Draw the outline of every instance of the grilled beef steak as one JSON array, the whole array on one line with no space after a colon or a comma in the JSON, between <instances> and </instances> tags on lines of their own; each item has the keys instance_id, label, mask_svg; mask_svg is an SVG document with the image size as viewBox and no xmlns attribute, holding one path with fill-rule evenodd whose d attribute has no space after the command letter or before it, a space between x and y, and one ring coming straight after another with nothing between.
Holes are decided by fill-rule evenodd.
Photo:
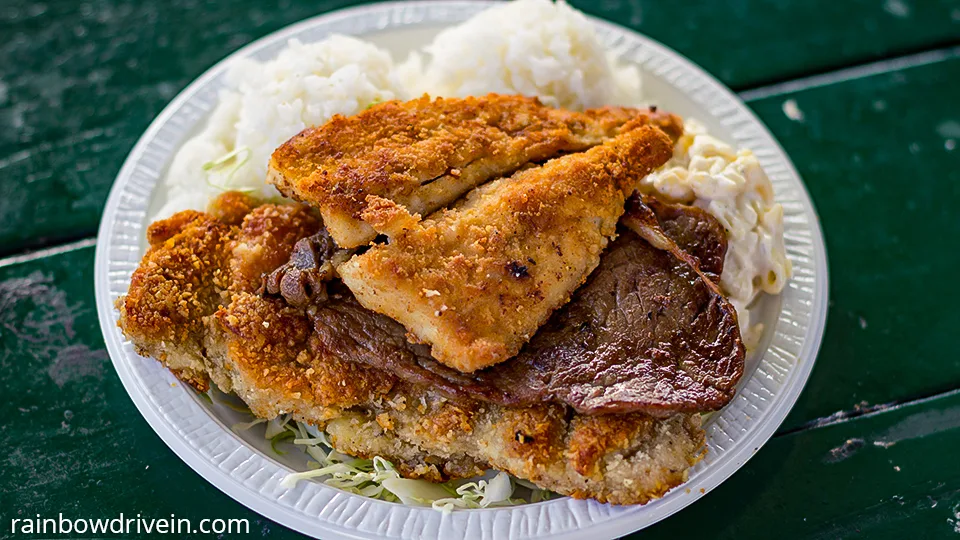
<instances>
[{"instance_id":1,"label":"grilled beef steak","mask_svg":"<svg viewBox=\"0 0 960 540\"><path fill-rule=\"evenodd\" d=\"M722 271L727 248L726 236L722 225L706 211L696 207L685 205L664 203L652 197L643 196L641 200L643 204L652 210L661 229L672 240L685 252L697 258L700 270L708 275L718 278ZM636 207L633 212L640 211Z\"/></svg>"},{"instance_id":2,"label":"grilled beef steak","mask_svg":"<svg viewBox=\"0 0 960 540\"><path fill-rule=\"evenodd\" d=\"M605 254L600 266L565 309L559 311L536 335L522 353L502 367L482 373L479 377L498 387L508 388L519 401L554 400L563 402L584 413L601 413L642 411L655 416L719 409L733 397L736 383L742 374L744 353L735 310L699 268L697 259L684 251L663 232L653 211L636 198L631 200L622 222L625 230ZM686 241L690 247L719 245L717 241L704 241L704 232L712 232L722 239L722 231L712 218L692 210L679 221L675 218L685 209L660 204L671 230L680 231L683 225L703 224L698 232L696 228L683 229L677 237ZM722 253L710 248L697 254L705 261L722 261Z\"/></svg>"},{"instance_id":3,"label":"grilled beef steak","mask_svg":"<svg viewBox=\"0 0 960 540\"><path fill-rule=\"evenodd\" d=\"M401 324L363 308L343 285L330 283L330 297L309 307L317 336L328 350L337 350L343 358L381 368L413 383L428 385L453 398L469 397L512 406L557 400L583 413L601 413L639 411L658 416L719 409L733 396L735 385L742 373L744 352L735 311L704 272L719 276L727 246L721 224L700 209L631 198L618 239L610 245L599 266L566 306L557 312L517 356L497 366L466 375L435 362L426 346L410 343ZM287 300L300 304L305 299L299 294ZM323 264L322 256L312 258ZM267 278L276 282L281 276Z\"/></svg>"},{"instance_id":4,"label":"grilled beef steak","mask_svg":"<svg viewBox=\"0 0 960 540\"><path fill-rule=\"evenodd\" d=\"M302 307L311 303L327 301L326 285L335 275L335 267L353 254L353 250L339 249L324 227L317 233L299 240L294 246L288 262L268 275L264 280L263 289L269 294L282 295L289 304L296 307Z\"/></svg>"}]
</instances>

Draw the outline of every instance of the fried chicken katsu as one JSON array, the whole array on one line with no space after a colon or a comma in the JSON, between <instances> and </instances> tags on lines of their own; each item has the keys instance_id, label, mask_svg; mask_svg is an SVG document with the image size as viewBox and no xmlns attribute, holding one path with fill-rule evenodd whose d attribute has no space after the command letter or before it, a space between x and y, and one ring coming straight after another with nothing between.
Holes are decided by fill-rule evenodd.
<instances>
[{"instance_id":1,"label":"fried chicken katsu","mask_svg":"<svg viewBox=\"0 0 960 540\"><path fill-rule=\"evenodd\" d=\"M584 152L567 155L475 189L458 205L421 221L387 200L366 218L379 232L389 235L389 243L375 245L363 254L355 256L337 268L342 279L365 307L384 314L402 323L416 340L430 345L433 358L464 373L499 363L515 355L557 307L563 306L599 263L601 254L614 234L626 200L646 174L667 161L672 154L671 139L658 129L638 122L626 125L622 134Z\"/></svg>"},{"instance_id":2,"label":"fried chicken katsu","mask_svg":"<svg viewBox=\"0 0 960 540\"><path fill-rule=\"evenodd\" d=\"M380 456L393 462L404 476L436 480L472 476L492 466L563 494L619 504L645 503L684 481L687 469L701 459L704 437L698 414L681 414L659 419L640 414L586 416L558 404L509 407L466 398L450 399L431 388L404 381L388 371L349 360L350 355L321 338L323 321L315 316L315 306L295 307L281 299L262 295L262 277L286 263L297 240L317 233L322 224L312 209L299 205L259 205L241 195L229 194L217 201L208 213L187 211L149 226L149 250L133 276L128 294L118 301L121 327L140 353L155 357L183 380L204 391L212 381L225 391L234 391L258 417L271 418L286 412L326 430L338 451L362 457ZM340 284L330 286L330 303L351 293Z\"/></svg>"},{"instance_id":3,"label":"fried chicken katsu","mask_svg":"<svg viewBox=\"0 0 960 540\"><path fill-rule=\"evenodd\" d=\"M354 248L372 241L376 233L364 218L364 212L384 199L405 208L409 214L424 216L453 202L467 191L490 180L508 175L530 163L539 163L566 153L581 152L617 135L624 124L631 121L654 124L675 139L682 133L682 123L675 115L628 108L612 107L576 112L546 107L535 98L491 94L480 98L422 98L408 102L388 101L351 117L336 116L323 126L308 128L278 148L270 159L268 179L286 196L318 207L326 227L340 248Z\"/></svg>"}]
</instances>

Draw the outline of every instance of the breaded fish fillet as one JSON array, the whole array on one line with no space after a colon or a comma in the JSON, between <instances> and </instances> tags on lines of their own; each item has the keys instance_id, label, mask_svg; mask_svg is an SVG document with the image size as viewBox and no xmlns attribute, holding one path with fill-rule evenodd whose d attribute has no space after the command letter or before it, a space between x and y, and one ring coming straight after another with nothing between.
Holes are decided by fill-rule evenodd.
<instances>
[{"instance_id":1,"label":"breaded fish fillet","mask_svg":"<svg viewBox=\"0 0 960 540\"><path fill-rule=\"evenodd\" d=\"M562 406L505 407L468 399L450 400L426 388L401 381L390 373L341 359L352 355L329 349L320 338L307 309L289 307L282 299L261 297L254 275L280 266L289 256L296 239L315 233L320 224L310 209L295 205L261 205L239 220L244 205L234 201L229 212L185 212L150 226L151 248L134 274L128 294L118 301L121 327L140 353L153 355L185 381L202 390L212 382L242 398L256 415L270 419L283 412L326 429L336 449L356 456L381 456L394 462L403 475L437 480L470 476L492 467L532 481L545 488L576 497L620 504L645 503L685 480L687 469L701 458L704 436L698 415L681 415L659 420L641 415L581 416Z\"/></svg>"},{"instance_id":2,"label":"breaded fish fillet","mask_svg":"<svg viewBox=\"0 0 960 540\"><path fill-rule=\"evenodd\" d=\"M614 234L626 200L644 176L667 161L672 154L671 140L657 128L641 125L585 152L567 155L475 189L462 204L421 221L388 202L369 212L378 214L367 219L377 230L390 236L389 243L376 245L338 267L339 275L365 307L393 318L405 326L418 341L431 345L432 356L443 364L466 373L512 358L556 309L562 306L597 266L602 252Z\"/></svg>"},{"instance_id":3,"label":"breaded fish fillet","mask_svg":"<svg viewBox=\"0 0 960 540\"><path fill-rule=\"evenodd\" d=\"M306 129L275 150L269 165L268 180L287 196L319 207L326 227L339 246L350 249L372 241L376 232L361 219L368 206L368 194L397 203L413 214L425 215L452 202L471 189L493 178L508 175L531 162L541 162L563 153L586 150L617 134L626 122L637 119L659 125L676 139L682 132L682 124L676 116L635 109L613 107L577 112L546 107L533 97L490 95L479 98L422 98L406 102L393 101L380 104L351 117L336 116L323 126Z\"/></svg>"}]
</instances>

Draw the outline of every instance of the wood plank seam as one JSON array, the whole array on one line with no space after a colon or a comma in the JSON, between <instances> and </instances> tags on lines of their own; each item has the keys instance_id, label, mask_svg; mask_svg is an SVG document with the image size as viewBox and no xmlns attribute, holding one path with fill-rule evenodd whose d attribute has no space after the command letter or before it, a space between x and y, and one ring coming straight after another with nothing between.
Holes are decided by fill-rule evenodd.
<instances>
[{"instance_id":1,"label":"wood plank seam","mask_svg":"<svg viewBox=\"0 0 960 540\"><path fill-rule=\"evenodd\" d=\"M935 63L960 57L960 45L957 45L868 63L798 78L742 91L737 94L745 102L750 102L774 96L795 93L806 90L840 83L844 81L863 78L888 73Z\"/></svg>"},{"instance_id":2,"label":"wood plank seam","mask_svg":"<svg viewBox=\"0 0 960 540\"><path fill-rule=\"evenodd\" d=\"M850 411L838 411L831 415L812 420L794 428L776 433L773 438L777 438L815 429L823 428L860 419L868 419L886 413L893 412L906 407L919 406L927 403L960 395L960 388L916 398L892 401L887 403L861 407Z\"/></svg>"},{"instance_id":3,"label":"wood plank seam","mask_svg":"<svg viewBox=\"0 0 960 540\"><path fill-rule=\"evenodd\" d=\"M97 240L95 236L84 239L61 244L51 247L34 251L30 251L21 254L0 258L0 268L16 265L81 249L94 246Z\"/></svg>"}]
</instances>

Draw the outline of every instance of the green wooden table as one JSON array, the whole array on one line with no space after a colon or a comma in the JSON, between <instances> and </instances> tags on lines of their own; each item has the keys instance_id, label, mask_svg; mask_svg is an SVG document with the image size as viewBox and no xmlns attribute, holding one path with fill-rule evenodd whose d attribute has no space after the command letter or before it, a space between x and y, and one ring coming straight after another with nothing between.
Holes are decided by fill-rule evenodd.
<instances>
[{"instance_id":1,"label":"green wooden table","mask_svg":"<svg viewBox=\"0 0 960 540\"><path fill-rule=\"evenodd\" d=\"M958 295L950 278L960 256L960 0L692 0L685 2L601 0L574 3L583 10L650 35L691 58L738 92L772 130L800 170L819 211L828 246L831 291L828 326L816 368L798 404L772 440L740 472L691 507L636 536L646 538L710 537L723 538L960 538L960 364ZM300 19L349 5L346 1L171 0L147 2L128 0L6 0L0 4L0 396L0 537L11 537L11 519L36 516L109 517L128 515L250 519L251 533L268 538L291 538L299 535L240 506L190 470L160 441L133 406L112 369L98 327L93 294L93 241L106 194L125 156L150 121L177 92L209 66L242 45ZM784 104L793 101L803 117L784 114Z\"/></svg>"}]
</instances>

